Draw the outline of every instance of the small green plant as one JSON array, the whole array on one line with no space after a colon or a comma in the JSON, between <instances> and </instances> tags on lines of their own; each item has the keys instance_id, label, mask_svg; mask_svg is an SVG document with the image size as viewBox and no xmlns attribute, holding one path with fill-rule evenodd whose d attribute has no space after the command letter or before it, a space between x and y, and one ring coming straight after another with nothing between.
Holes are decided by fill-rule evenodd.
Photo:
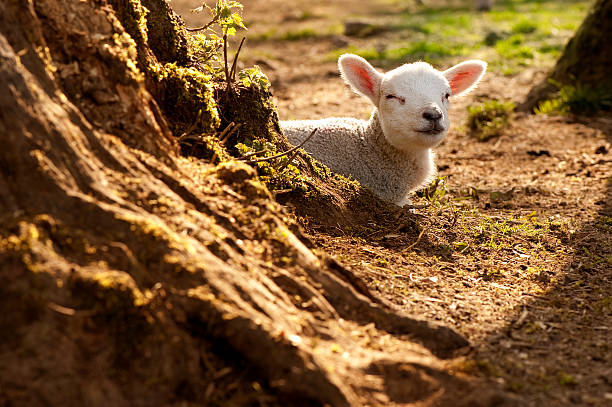
<instances>
[{"instance_id":1,"label":"small green plant","mask_svg":"<svg viewBox=\"0 0 612 407\"><path fill-rule=\"evenodd\" d=\"M193 32L200 32L199 34L192 36L190 40L191 44L192 54L212 75L219 76L224 72L229 88L229 83L235 74L233 65L231 71L228 66L227 53L227 37L236 35L238 29L247 29L240 14L237 12L244 7L239 2L228 0L217 0L215 7L213 8L204 3L200 6L190 11L193 13L199 13L206 10L210 13L211 19L208 23L201 27L197 28L188 28L187 30ZM237 59L238 53L234 59Z\"/></svg>"},{"instance_id":2,"label":"small green plant","mask_svg":"<svg viewBox=\"0 0 612 407\"><path fill-rule=\"evenodd\" d=\"M216 23L221 29L223 33L231 36L235 35L238 28L247 30L243 20L237 10L244 8L239 2L227 0L218 0L214 9L204 3L200 6L190 11L194 13L198 13L208 9L212 19L208 24L197 30L202 30L207 29Z\"/></svg>"},{"instance_id":3,"label":"small green plant","mask_svg":"<svg viewBox=\"0 0 612 407\"><path fill-rule=\"evenodd\" d=\"M307 191L307 186L305 180L292 156L284 155L280 155L276 145L268 141L259 139L249 143L249 145L242 143L237 144L236 147L243 156L258 154L258 158L273 158L278 155L278 158L271 160L259 160L255 162L260 179L271 191L275 191L289 189Z\"/></svg>"},{"instance_id":4,"label":"small green plant","mask_svg":"<svg viewBox=\"0 0 612 407\"><path fill-rule=\"evenodd\" d=\"M515 104L511 102L501 102L496 100L492 100L476 106L467 106L468 114L467 126L475 137L480 141L485 141L493 137L498 136L507 125L510 117L515 108Z\"/></svg>"},{"instance_id":5,"label":"small green plant","mask_svg":"<svg viewBox=\"0 0 612 407\"><path fill-rule=\"evenodd\" d=\"M579 82L574 85L561 85L558 81L550 80L551 83L558 88L557 96L541 102L534 110L536 114L559 114L563 115L570 114L592 114L598 111L607 110L612 110L612 90L608 92L582 85Z\"/></svg>"},{"instance_id":6,"label":"small green plant","mask_svg":"<svg viewBox=\"0 0 612 407\"><path fill-rule=\"evenodd\" d=\"M239 72L238 76L240 80L244 86L249 87L255 86L264 91L267 91L270 85L270 83L267 77L256 64L254 67L245 69Z\"/></svg>"},{"instance_id":7,"label":"small green plant","mask_svg":"<svg viewBox=\"0 0 612 407\"><path fill-rule=\"evenodd\" d=\"M417 192L417 196L423 197L429 201L429 205L433 208L439 208L445 206L449 201L451 199L445 177L440 176L435 178L430 185L426 188Z\"/></svg>"}]
</instances>

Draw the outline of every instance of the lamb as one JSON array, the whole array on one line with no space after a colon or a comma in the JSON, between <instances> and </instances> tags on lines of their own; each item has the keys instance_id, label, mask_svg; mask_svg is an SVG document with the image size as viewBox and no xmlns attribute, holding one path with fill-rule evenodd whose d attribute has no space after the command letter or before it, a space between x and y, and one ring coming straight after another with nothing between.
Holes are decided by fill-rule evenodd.
<instances>
[{"instance_id":1,"label":"lamb","mask_svg":"<svg viewBox=\"0 0 612 407\"><path fill-rule=\"evenodd\" d=\"M344 80L355 92L367 98L375 106L368 121L346 118L329 118L321 120L281 121L281 127L292 144L299 145L316 129L316 133L303 145L304 149L335 172L347 176L351 176L383 199L401 206L409 204L410 193L428 184L436 174L433 149L443 140L449 128L449 97L463 95L473 89L485 73L487 65L484 61L471 60L460 63L443 72L437 70L425 62L405 64L384 74L379 72L363 58L352 54L344 54L338 60L339 69Z\"/></svg>"}]
</instances>

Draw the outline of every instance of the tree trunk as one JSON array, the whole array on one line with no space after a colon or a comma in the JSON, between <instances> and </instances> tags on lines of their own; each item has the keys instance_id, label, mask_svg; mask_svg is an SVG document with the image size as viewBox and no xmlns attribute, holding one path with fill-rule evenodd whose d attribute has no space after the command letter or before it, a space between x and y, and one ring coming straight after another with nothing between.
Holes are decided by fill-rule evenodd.
<instances>
[{"instance_id":1,"label":"tree trunk","mask_svg":"<svg viewBox=\"0 0 612 407\"><path fill-rule=\"evenodd\" d=\"M532 89L527 97L526 101L518 108L522 110L532 110L540 101L548 99L559 88L550 81L552 80L559 85L574 85L578 84L607 95L612 95L612 76L609 69L612 65L612 7L612 0L597 0L587 16L573 37L567 44L555 67L546 80Z\"/></svg>"},{"instance_id":2,"label":"tree trunk","mask_svg":"<svg viewBox=\"0 0 612 407\"><path fill-rule=\"evenodd\" d=\"M176 27L178 19L163 0L145 1L157 22L145 28L147 13L137 0L48 0L16 1L0 0L0 304L0 404L16 406L86 406L213 405L310 405L355 406L421 402L425 405L497 405L505 399L492 388L482 391L475 382L448 372L441 360L468 343L451 329L407 317L369 293L352 273L330 259L315 256L300 239L299 231L249 166L233 161L215 166L181 157L170 129L182 127L178 119L165 116L164 98L176 91L171 82L155 82L146 65L156 61L181 63L186 42L181 30L168 30L176 36L169 46L156 28Z\"/></svg>"}]
</instances>

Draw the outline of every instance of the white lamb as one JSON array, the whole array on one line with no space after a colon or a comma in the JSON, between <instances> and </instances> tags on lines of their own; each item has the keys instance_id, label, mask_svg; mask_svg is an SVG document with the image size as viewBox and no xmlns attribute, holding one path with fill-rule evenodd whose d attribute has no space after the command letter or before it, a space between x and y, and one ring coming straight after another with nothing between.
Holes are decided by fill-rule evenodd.
<instances>
[{"instance_id":1,"label":"white lamb","mask_svg":"<svg viewBox=\"0 0 612 407\"><path fill-rule=\"evenodd\" d=\"M314 129L318 129L314 136L304 144L303 148L333 171L354 178L382 198L401 206L411 203L408 194L429 183L436 173L432 149L444 139L450 124L448 115L449 97L465 94L475 87L485 73L487 64L479 60L466 61L442 72L423 62L406 64L384 74L378 72L364 59L354 54L344 54L339 59L339 68L343 78L354 91L369 99L374 106L370 119L366 121L348 118L331 118L320 120L292 121L282 121L281 126L291 143L298 145L310 135Z\"/></svg>"}]
</instances>

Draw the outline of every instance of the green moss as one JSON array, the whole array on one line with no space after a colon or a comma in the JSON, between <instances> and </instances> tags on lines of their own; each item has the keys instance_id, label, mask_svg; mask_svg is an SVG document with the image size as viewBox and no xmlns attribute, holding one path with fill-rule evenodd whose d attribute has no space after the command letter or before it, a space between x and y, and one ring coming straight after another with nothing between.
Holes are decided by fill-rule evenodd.
<instances>
[{"instance_id":1,"label":"green moss","mask_svg":"<svg viewBox=\"0 0 612 407\"><path fill-rule=\"evenodd\" d=\"M195 157L211 163L216 164L229 160L230 156L225 147L221 144L217 134L211 134L207 135L200 135L179 140L182 155Z\"/></svg>"},{"instance_id":2,"label":"green moss","mask_svg":"<svg viewBox=\"0 0 612 407\"><path fill-rule=\"evenodd\" d=\"M187 37L182 22L166 2L147 0L110 0L125 29L135 42L136 56L132 46L127 48L126 55L133 66L137 62L138 68L148 77L147 88L153 95L164 112L174 133L178 135L192 125L199 115L199 122L194 130L207 134L215 133L220 123L211 76L193 67L184 66L188 61Z\"/></svg>"},{"instance_id":3,"label":"green moss","mask_svg":"<svg viewBox=\"0 0 612 407\"><path fill-rule=\"evenodd\" d=\"M148 44L158 60L163 63L172 62L176 62L183 64L188 62L188 38L181 19L172 10L168 2L156 0L142 0L142 2L149 12L146 16L146 27L148 30Z\"/></svg>"},{"instance_id":4,"label":"green moss","mask_svg":"<svg viewBox=\"0 0 612 407\"><path fill-rule=\"evenodd\" d=\"M572 375L565 372L560 372L559 375L559 383L564 386L575 386L578 384L578 380Z\"/></svg>"},{"instance_id":5,"label":"green moss","mask_svg":"<svg viewBox=\"0 0 612 407\"><path fill-rule=\"evenodd\" d=\"M284 149L288 145L283 145L284 138L280 136L281 130L279 126L276 109L271 100L270 95L267 91L261 89L257 86L246 87L242 86L235 87L232 92L225 92L225 84L219 84L218 92L220 96L218 102L221 107L223 119L220 128L224 128L232 122L241 126L225 143L229 146L236 146L240 142L250 146L255 140L264 140ZM239 151L232 147L229 152L234 155Z\"/></svg>"},{"instance_id":6,"label":"green moss","mask_svg":"<svg viewBox=\"0 0 612 407\"><path fill-rule=\"evenodd\" d=\"M221 68L223 60L219 53L220 40L217 36L196 35L188 39L181 22L170 10L165 3L149 0L110 0L134 42L125 47L126 60L138 60L139 68L145 72L147 89L152 93L164 113L173 134L178 136L183 154L197 157L208 162L219 163L248 152L266 150L264 156L271 156L287 150L291 147L281 133L277 113L268 91L269 81L258 68L244 70L239 73L240 81L228 91ZM272 190L294 190L303 196L316 199L326 194L318 189L324 187L315 181L316 177L345 196L353 197L360 188L356 182L333 174L324 166L312 159L304 152L293 158L284 155L278 159L254 163L262 183ZM239 127L221 143L218 139L218 134L231 125ZM248 186L256 196L265 189L259 181L250 180ZM193 66L185 66L194 58L198 61Z\"/></svg>"},{"instance_id":7,"label":"green moss","mask_svg":"<svg viewBox=\"0 0 612 407\"><path fill-rule=\"evenodd\" d=\"M192 125L199 116L198 130L203 133L215 133L220 124L220 119L216 101L214 97L214 87L210 76L194 68L179 67L176 63L168 63L163 66L163 76L161 81L165 90L163 97L164 104L167 112L172 105L172 112L168 112L170 121L174 126L175 134L180 134L188 127Z\"/></svg>"},{"instance_id":8,"label":"green moss","mask_svg":"<svg viewBox=\"0 0 612 407\"><path fill-rule=\"evenodd\" d=\"M230 161L219 164L215 172L218 178L222 180L240 193L246 196L249 201L258 198L272 198L268 189L262 182L262 179L257 177L257 173L254 168L242 162L234 161Z\"/></svg>"},{"instance_id":9,"label":"green moss","mask_svg":"<svg viewBox=\"0 0 612 407\"><path fill-rule=\"evenodd\" d=\"M109 1L115 10L119 19L122 23L125 29L136 42L140 46L146 44L148 40L147 19L148 9L143 6L140 0L111 0Z\"/></svg>"},{"instance_id":10,"label":"green moss","mask_svg":"<svg viewBox=\"0 0 612 407\"><path fill-rule=\"evenodd\" d=\"M307 190L306 182L298 167L299 165L293 154L289 154L267 161L262 161L254 163L262 182L267 185L270 190L299 189L303 191ZM245 141L249 144L240 143L236 145L238 150L241 155L250 154L258 152L256 159L261 159L267 157L271 157L280 154L282 150L279 151L277 145L264 139L258 139L250 141Z\"/></svg>"}]
</instances>

